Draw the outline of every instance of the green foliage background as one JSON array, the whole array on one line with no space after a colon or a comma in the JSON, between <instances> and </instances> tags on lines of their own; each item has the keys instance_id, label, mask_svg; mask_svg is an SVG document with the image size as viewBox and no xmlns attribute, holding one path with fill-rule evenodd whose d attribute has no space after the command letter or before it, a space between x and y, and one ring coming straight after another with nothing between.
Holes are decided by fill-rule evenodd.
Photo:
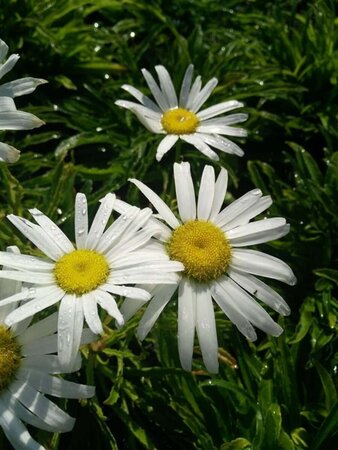
<instances>
[{"instance_id":1,"label":"green foliage background","mask_svg":"<svg viewBox=\"0 0 338 450\"><path fill-rule=\"evenodd\" d=\"M236 198L255 186L272 195L274 203L268 214L285 216L291 225L291 232L283 240L259 247L283 259L293 267L299 281L295 288L274 284L292 308L292 316L283 319L272 313L286 330L280 338L270 338L261 333L256 344L248 343L220 311L216 313L219 340L220 374L211 376L204 370L199 350L195 349L193 373L187 373L179 368L176 337L176 304L172 301L145 342L139 343L134 336L139 316L117 332L109 317L105 318L106 334L100 342L84 350L84 369L72 379L95 384L97 388L96 398L85 403L69 402L64 407L78 419L73 433L54 435L32 429L31 434L50 450L120 449L327 450L338 448L338 378L337 314L338 142L338 34L337 3L332 0L292 0L262 1L223 0L0 0L0 36L10 47L11 53L21 54L20 61L5 81L29 75L49 80L30 96L16 99L18 108L34 113L46 122L46 126L31 132L8 132L0 138L22 150L20 161L10 167L0 164L0 240L2 246L17 244L23 252L33 250L6 221L5 215L12 212L25 216L29 207L38 206L72 236L73 204L76 191L85 192L89 199L93 216L99 197L112 190L129 202L144 206L145 202L127 181L129 177L141 178L170 202L173 198L172 162L182 159L192 161L195 179L199 179L204 164L209 162L200 153L185 145L169 153L159 165L154 159L159 138L145 130L135 117L113 105L117 98L128 98L119 87L126 82L146 91L140 69L161 63L167 67L178 87L188 62L193 63L205 82L215 75L220 81L208 104L235 98L244 102L251 119L245 124L250 136L239 143L245 151L244 158L222 155L220 163L230 171L231 179L226 201ZM0 449L8 450L10 444L0 435Z\"/></svg>"}]
</instances>

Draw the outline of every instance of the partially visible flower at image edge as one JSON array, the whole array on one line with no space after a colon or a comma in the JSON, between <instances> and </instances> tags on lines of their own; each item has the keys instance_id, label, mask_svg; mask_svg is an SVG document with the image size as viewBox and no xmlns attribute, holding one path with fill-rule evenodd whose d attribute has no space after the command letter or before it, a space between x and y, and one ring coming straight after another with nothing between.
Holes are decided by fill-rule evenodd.
<instances>
[{"instance_id":1,"label":"partially visible flower at image edge","mask_svg":"<svg viewBox=\"0 0 338 450\"><path fill-rule=\"evenodd\" d=\"M46 80L29 77L27 77L11 81L0 85L0 130L28 130L39 127L45 123L34 115L27 112L17 110L13 98L32 93L38 85L47 83ZM0 39L0 79L8 73L15 65L19 58L19 54L11 54L6 61L8 50L8 46L4 41ZM0 162L13 163L19 159L21 153L16 148L0 141Z\"/></svg>"},{"instance_id":2,"label":"partially visible flower at image edge","mask_svg":"<svg viewBox=\"0 0 338 450\"><path fill-rule=\"evenodd\" d=\"M54 314L31 325L29 320L25 320L11 327L7 326L4 322L6 315L17 307L17 303L12 302L0 308L0 425L11 444L17 450L45 450L45 448L33 439L26 428L24 423L49 432L67 432L73 429L75 420L44 395L46 394L60 398L79 399L92 397L95 392L94 386L84 385L68 381L55 375L64 373L56 354L57 348L57 315ZM15 295L21 291L21 282L9 280L0 280L0 297ZM81 344L90 343L95 337L87 328L83 334ZM73 368L73 372L79 370L81 366L81 358L78 352ZM18 254L18 248L11 247L7 251Z\"/></svg>"},{"instance_id":3,"label":"partially visible flower at image edge","mask_svg":"<svg viewBox=\"0 0 338 450\"><path fill-rule=\"evenodd\" d=\"M218 155L210 148L213 147L223 152L240 156L244 154L243 150L236 144L222 135L244 137L248 134L244 128L230 126L247 120L248 115L244 113L238 113L216 118L215 117L244 106L241 102L230 100L212 106L200 111L201 107L207 100L218 83L217 78L212 78L202 89L201 77L197 76L192 84L194 66L189 64L183 79L179 95L177 96L172 80L166 68L159 64L155 69L159 78L160 86L146 69L142 69L143 75L154 98L156 103L133 86L125 84L121 87L136 98L140 103L123 100L117 100L115 104L129 110L135 114L143 125L150 131L156 134L167 134L157 148L156 158L158 162L175 144L179 138L192 145L211 160L219 160Z\"/></svg>"},{"instance_id":4,"label":"partially visible flower at image edge","mask_svg":"<svg viewBox=\"0 0 338 450\"><path fill-rule=\"evenodd\" d=\"M156 230L146 224L153 213L148 207L142 210L133 206L128 214L120 216L105 230L114 207L116 196L110 193L103 198L89 230L88 227L87 199L84 194L78 193L75 202L75 246L56 224L36 208L29 210L37 224L14 215L9 215L7 219L42 252L46 255L47 259L23 254L18 255L0 252L0 263L15 270L0 270L0 278L20 281L29 283L30 287L15 295L0 300L0 307L22 299L23 304L9 313L4 322L10 326L60 302L58 313L58 354L62 367L68 370L72 365L79 348L84 322L85 320L94 334L103 334L102 322L98 313L98 305L106 310L111 317L115 318L118 325L122 325L124 321L115 300L115 295L146 301L152 296L145 289L125 285L140 283L151 283L176 284L179 277L177 271L183 270L183 264L170 260L164 249L153 243L151 239Z\"/></svg>"},{"instance_id":5,"label":"partially visible flower at image edge","mask_svg":"<svg viewBox=\"0 0 338 450\"><path fill-rule=\"evenodd\" d=\"M172 259L182 262L185 268L177 285L164 286L160 284L146 287L153 296L142 317L138 327L137 335L140 339L144 339L178 287L178 345L181 364L184 369L191 370L195 330L196 329L204 363L210 372L218 372L218 345L213 303L212 298L227 316L251 342L258 338L253 325L273 336L279 336L283 330L253 298L257 298L282 315L288 315L291 310L280 295L254 275L280 280L290 285L296 284L296 278L289 266L279 259L264 253L244 247L266 242L280 238L288 233L289 227L284 218L268 218L252 222L250 220L267 209L272 203L271 196L262 196L260 189L253 189L221 210L227 188L227 171L222 168L216 181L213 167L205 166L202 176L196 205L194 186L188 162L174 163L174 174L179 220L159 196L142 182L134 179L131 180L152 204L158 213L158 219L163 220L160 239ZM126 298L120 309L126 321L144 305ZM128 205L120 205L121 213L128 210Z\"/></svg>"}]
</instances>

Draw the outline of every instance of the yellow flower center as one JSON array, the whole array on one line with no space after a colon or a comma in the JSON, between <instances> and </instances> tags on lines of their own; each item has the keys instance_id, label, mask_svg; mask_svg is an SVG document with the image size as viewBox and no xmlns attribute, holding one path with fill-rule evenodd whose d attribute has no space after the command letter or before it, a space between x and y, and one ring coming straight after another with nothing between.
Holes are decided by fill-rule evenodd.
<instances>
[{"instance_id":1,"label":"yellow flower center","mask_svg":"<svg viewBox=\"0 0 338 450\"><path fill-rule=\"evenodd\" d=\"M194 113L183 108L177 108L166 111L162 116L161 121L164 130L169 134L178 134L176 135L185 134L190 134L195 132L199 124L199 120Z\"/></svg>"},{"instance_id":2,"label":"yellow flower center","mask_svg":"<svg viewBox=\"0 0 338 450\"><path fill-rule=\"evenodd\" d=\"M95 289L106 281L109 273L109 266L104 256L92 250L76 250L63 256L56 262L54 270L54 275L57 283L65 292L80 295L87 293Z\"/></svg>"},{"instance_id":3,"label":"yellow flower center","mask_svg":"<svg viewBox=\"0 0 338 450\"><path fill-rule=\"evenodd\" d=\"M207 282L216 279L226 272L231 259L231 247L223 232L216 226L210 222L197 220L195 221L189 221L174 230L167 244L167 250L171 259L182 262L185 268L185 275L194 279L200 282Z\"/></svg>"},{"instance_id":4,"label":"yellow flower center","mask_svg":"<svg viewBox=\"0 0 338 450\"><path fill-rule=\"evenodd\" d=\"M9 329L2 325L0 325L0 392L7 387L14 379L15 374L18 369L20 365L21 357L21 346L17 341L15 337Z\"/></svg>"}]
</instances>

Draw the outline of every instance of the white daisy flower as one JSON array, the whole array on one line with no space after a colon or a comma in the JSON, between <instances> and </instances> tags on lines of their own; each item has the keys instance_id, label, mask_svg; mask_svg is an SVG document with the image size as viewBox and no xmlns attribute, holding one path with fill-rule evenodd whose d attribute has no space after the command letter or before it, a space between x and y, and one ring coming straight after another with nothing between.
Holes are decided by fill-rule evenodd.
<instances>
[{"instance_id":1,"label":"white daisy flower","mask_svg":"<svg viewBox=\"0 0 338 450\"><path fill-rule=\"evenodd\" d=\"M6 314L16 306L15 302L0 308L0 425L11 444L15 449L44 450L44 447L37 442L31 437L24 424L25 423L50 432L67 432L73 428L75 420L44 395L46 394L61 398L88 398L94 396L95 387L70 382L54 375L64 373L56 354L57 348L57 319L56 313L30 326L28 321L21 322L12 327L8 327L4 321ZM0 298L9 295L14 295L21 290L20 282L4 280L0 280ZM87 343L93 340L93 334L87 329L83 334L81 343ZM81 357L77 354L73 370L79 370L81 365Z\"/></svg>"},{"instance_id":2,"label":"white daisy flower","mask_svg":"<svg viewBox=\"0 0 338 450\"><path fill-rule=\"evenodd\" d=\"M185 270L176 286L172 285L165 286L158 283L150 289L153 296L140 322L137 333L140 340L146 336L178 287L178 345L180 359L183 369L191 370L195 327L205 365L210 372L218 372L218 346L212 298L227 316L251 342L257 338L253 325L273 336L279 336L283 330L253 298L257 298L281 314L286 315L290 314L290 309L281 296L254 275L280 280L292 286L297 280L288 265L273 256L245 247L277 239L288 233L289 227L284 218L272 218L250 222L250 220L268 208L272 202L270 196L263 196L259 189L252 190L221 210L227 187L227 171L222 168L216 181L213 167L205 166L202 177L196 205L194 186L191 176L189 163L174 164L174 175L178 208L180 219L178 219L160 197L143 183L135 179L131 180L154 206L163 221L161 239L171 259L184 263ZM143 304L127 298L120 309L127 321Z\"/></svg>"},{"instance_id":3,"label":"white daisy flower","mask_svg":"<svg viewBox=\"0 0 338 450\"><path fill-rule=\"evenodd\" d=\"M166 135L157 148L156 160L160 161L164 155L172 148L179 138L198 149L201 153L213 160L219 160L218 156L209 146L224 152L240 156L244 154L243 150L237 145L223 136L245 137L247 133L245 129L231 126L246 120L249 115L242 113L238 113L216 118L215 117L243 106L243 104L235 100L226 101L212 106L200 111L201 107L207 100L218 83L217 79L213 78L202 88L201 79L199 75L192 84L194 66L189 64L183 79L179 95L177 96L172 80L166 68L159 64L155 69L159 78L160 86L156 83L154 78L146 69L142 69L143 75L154 98L156 103L132 86L126 84L121 87L135 97L141 103L119 100L114 103L133 112L144 126L153 133Z\"/></svg>"},{"instance_id":4,"label":"white daisy flower","mask_svg":"<svg viewBox=\"0 0 338 450\"><path fill-rule=\"evenodd\" d=\"M33 92L38 85L47 83L46 80L28 77L8 82L0 85L0 130L27 130L39 127L45 123L33 114L17 110L13 98ZM8 47L6 43L0 39L0 79L10 71L15 65L19 58L19 54L11 54L6 61L8 51ZM0 161L8 163L16 162L19 158L20 152L10 145L0 142Z\"/></svg>"},{"instance_id":5,"label":"white daisy flower","mask_svg":"<svg viewBox=\"0 0 338 450\"><path fill-rule=\"evenodd\" d=\"M150 294L142 289L124 285L137 283L168 284L177 283L178 276L177 271L184 269L181 263L170 261L163 248L154 249L150 239L156 228L145 225L152 214L150 209L130 208L128 214L121 216L104 231L114 207L115 194L108 194L103 199L89 231L88 226L87 201L84 194L77 194L75 205L75 247L57 225L36 208L30 211L37 224L13 215L8 216L9 220L33 243L49 258L45 259L27 255L10 255L5 252L0 252L0 263L16 270L0 270L0 278L28 282L32 286L20 293L2 300L0 306L21 300L25 303L10 313L6 318L5 323L10 326L42 310L60 302L58 314L58 353L62 367L70 368L79 349L84 319L94 334L104 333L98 311L98 305L106 310L110 316L114 317L119 325L123 325L123 318L117 306L114 295L120 295L140 301L150 300Z\"/></svg>"}]
</instances>

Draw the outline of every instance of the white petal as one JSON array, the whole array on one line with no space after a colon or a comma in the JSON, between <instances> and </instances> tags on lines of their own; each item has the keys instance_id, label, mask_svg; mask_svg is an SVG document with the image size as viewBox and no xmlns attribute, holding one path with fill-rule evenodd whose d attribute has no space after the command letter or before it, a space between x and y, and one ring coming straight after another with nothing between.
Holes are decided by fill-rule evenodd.
<instances>
[{"instance_id":1,"label":"white petal","mask_svg":"<svg viewBox=\"0 0 338 450\"><path fill-rule=\"evenodd\" d=\"M82 334L81 337L80 345L86 345L98 340L99 338L99 336L98 336L92 332L89 328L83 328ZM75 362L72 367L71 370L68 370L69 373L76 370L75 368L77 364L78 356L78 354L75 359Z\"/></svg>"},{"instance_id":2,"label":"white petal","mask_svg":"<svg viewBox=\"0 0 338 450\"><path fill-rule=\"evenodd\" d=\"M58 325L58 354L61 366L63 367L65 371L72 370L80 345L84 317L83 310L82 298L74 295L65 295L60 303Z\"/></svg>"},{"instance_id":3,"label":"white petal","mask_svg":"<svg viewBox=\"0 0 338 450\"><path fill-rule=\"evenodd\" d=\"M142 266L143 263L156 263L157 260L164 261L162 260L169 261L169 256L166 254L165 249L160 247L160 252L155 246L153 250L149 243L143 248L136 252L128 253L123 255L117 254L113 256L109 260L109 262L114 269L119 269L133 267ZM154 246L157 242L155 240Z\"/></svg>"},{"instance_id":4,"label":"white petal","mask_svg":"<svg viewBox=\"0 0 338 450\"><path fill-rule=\"evenodd\" d=\"M215 173L213 167L206 165L203 171L199 190L197 206L197 218L200 220L208 220L212 206L214 197L215 183Z\"/></svg>"},{"instance_id":5,"label":"white petal","mask_svg":"<svg viewBox=\"0 0 338 450\"><path fill-rule=\"evenodd\" d=\"M129 93L133 96L146 107L155 111L156 112L161 112L161 111L158 107L150 98L145 95L140 91L134 87L130 85L125 84L120 87Z\"/></svg>"},{"instance_id":6,"label":"white petal","mask_svg":"<svg viewBox=\"0 0 338 450\"><path fill-rule=\"evenodd\" d=\"M232 229L240 225L247 224L251 219L264 211L271 206L272 200L270 196L263 196L243 210L239 214L237 210L237 213L231 220L226 222L226 224L222 226L223 231L227 231Z\"/></svg>"},{"instance_id":7,"label":"white petal","mask_svg":"<svg viewBox=\"0 0 338 450\"><path fill-rule=\"evenodd\" d=\"M1 39L0 40L0 64L2 64L4 60L5 59L9 49L8 45Z\"/></svg>"},{"instance_id":8,"label":"white petal","mask_svg":"<svg viewBox=\"0 0 338 450\"><path fill-rule=\"evenodd\" d=\"M191 63L187 68L182 82L179 98L179 107L186 108L186 105L189 95L191 83L194 69L194 67Z\"/></svg>"},{"instance_id":9,"label":"white petal","mask_svg":"<svg viewBox=\"0 0 338 450\"><path fill-rule=\"evenodd\" d=\"M233 249L231 264L231 268L237 269L241 272L247 272L252 274L282 281L290 285L296 285L296 278L291 269L288 265L279 259L267 254L253 250L241 249Z\"/></svg>"},{"instance_id":10,"label":"white petal","mask_svg":"<svg viewBox=\"0 0 338 450\"><path fill-rule=\"evenodd\" d=\"M18 111L6 112L0 112L0 130L27 130L39 127L45 124L44 122L34 115L30 113L16 110Z\"/></svg>"},{"instance_id":11,"label":"white petal","mask_svg":"<svg viewBox=\"0 0 338 450\"><path fill-rule=\"evenodd\" d=\"M244 155L244 151L236 144L228 139L222 136L220 136L216 134L210 134L202 133L198 132L198 136L202 138L205 143L217 149L229 154L234 154L240 157ZM199 129L196 130L199 131Z\"/></svg>"},{"instance_id":12,"label":"white petal","mask_svg":"<svg viewBox=\"0 0 338 450\"><path fill-rule=\"evenodd\" d=\"M115 194L108 193L102 200L99 209L96 214L87 237L86 244L86 248L90 249L95 250L98 244L106 226L112 212L114 206L115 198Z\"/></svg>"},{"instance_id":13,"label":"white petal","mask_svg":"<svg viewBox=\"0 0 338 450\"><path fill-rule=\"evenodd\" d=\"M16 97L32 93L36 88L39 85L47 83L46 80L29 77L26 77L9 82L4 84L0 86L0 96L5 96Z\"/></svg>"},{"instance_id":14,"label":"white petal","mask_svg":"<svg viewBox=\"0 0 338 450\"><path fill-rule=\"evenodd\" d=\"M52 273L40 272L30 272L26 271L26 272L14 270L0 270L0 278L11 280L24 281L22 282L32 283L40 285L46 285L54 283L54 277Z\"/></svg>"},{"instance_id":15,"label":"white petal","mask_svg":"<svg viewBox=\"0 0 338 450\"><path fill-rule=\"evenodd\" d=\"M48 424L56 428L60 432L66 432L71 430L74 426L75 420L43 395L41 394L24 382L17 380L11 384L9 389L16 398L32 412L42 419Z\"/></svg>"},{"instance_id":16,"label":"white petal","mask_svg":"<svg viewBox=\"0 0 338 450\"><path fill-rule=\"evenodd\" d=\"M204 363L208 371L212 373L218 373L218 345L214 310L209 285L197 285L196 288L197 293L196 298L196 329Z\"/></svg>"},{"instance_id":17,"label":"white petal","mask_svg":"<svg viewBox=\"0 0 338 450\"><path fill-rule=\"evenodd\" d=\"M161 123L161 116L148 108L142 106L135 103L122 100L119 100L114 103L118 106L124 107L134 113L142 124L150 131L157 134L163 134L164 132Z\"/></svg>"},{"instance_id":18,"label":"white petal","mask_svg":"<svg viewBox=\"0 0 338 450\"><path fill-rule=\"evenodd\" d=\"M226 235L230 242L231 246L238 247L253 245L266 242L277 239L286 235L289 231L290 227L283 218L271 218L253 222L239 226L226 232Z\"/></svg>"},{"instance_id":19,"label":"white petal","mask_svg":"<svg viewBox=\"0 0 338 450\"><path fill-rule=\"evenodd\" d=\"M16 308L18 302L22 300L26 301L27 300L35 297L35 289L33 289L33 293L30 289L26 288L23 288L22 291L5 298L0 301L1 313L4 311L4 307L7 306L11 305L10 309L9 307L10 312L14 309ZM3 280L3 281L8 283L12 283L14 281ZM17 282L20 283L21 285L21 282Z\"/></svg>"},{"instance_id":20,"label":"white petal","mask_svg":"<svg viewBox=\"0 0 338 450\"><path fill-rule=\"evenodd\" d=\"M90 292L83 295L82 300L84 316L88 326L94 334L100 335L103 334L103 329L100 317L99 317L96 298L94 292Z\"/></svg>"},{"instance_id":21,"label":"white petal","mask_svg":"<svg viewBox=\"0 0 338 450\"><path fill-rule=\"evenodd\" d=\"M199 93L201 88L201 76L197 76L191 88L188 98L187 102L186 107L188 110L191 110L193 104L196 97Z\"/></svg>"},{"instance_id":22,"label":"white petal","mask_svg":"<svg viewBox=\"0 0 338 450\"><path fill-rule=\"evenodd\" d=\"M159 196L142 182L135 179L130 179L129 181L136 185L138 188L152 204L161 216L167 223L170 227L174 229L181 225L170 209Z\"/></svg>"},{"instance_id":23,"label":"white petal","mask_svg":"<svg viewBox=\"0 0 338 450\"><path fill-rule=\"evenodd\" d=\"M41 311L55 304L61 299L64 294L62 290L55 286L49 286L43 291L42 289L38 291L36 297L32 300L20 306L6 317L5 322L8 326L21 321L36 314Z\"/></svg>"},{"instance_id":24,"label":"white petal","mask_svg":"<svg viewBox=\"0 0 338 450\"><path fill-rule=\"evenodd\" d=\"M217 78L211 78L213 79L209 80L202 90L199 93L193 101L191 110L195 113L196 113L207 100L216 86L217 86L218 82Z\"/></svg>"},{"instance_id":25,"label":"white petal","mask_svg":"<svg viewBox=\"0 0 338 450\"><path fill-rule=\"evenodd\" d=\"M39 444L32 438L27 430L23 424L3 403L0 398L0 424L6 436L10 442L16 450L45 450L45 448Z\"/></svg>"},{"instance_id":26,"label":"white petal","mask_svg":"<svg viewBox=\"0 0 338 450\"><path fill-rule=\"evenodd\" d=\"M10 163L14 163L17 162L20 157L20 151L13 147L5 143L0 142L0 162Z\"/></svg>"},{"instance_id":27,"label":"white petal","mask_svg":"<svg viewBox=\"0 0 338 450\"><path fill-rule=\"evenodd\" d=\"M120 308L120 310L123 316L125 322L130 319L133 315L147 303L146 301L128 298L126 298L123 302Z\"/></svg>"},{"instance_id":28,"label":"white petal","mask_svg":"<svg viewBox=\"0 0 338 450\"><path fill-rule=\"evenodd\" d=\"M119 309L113 296L103 290L99 289L98 288L95 292L96 299L98 304L104 309L105 309L110 316L116 319L117 322L120 326L124 324L124 320L122 315Z\"/></svg>"},{"instance_id":29,"label":"white petal","mask_svg":"<svg viewBox=\"0 0 338 450\"><path fill-rule=\"evenodd\" d=\"M113 271L110 276L108 281L114 284L139 283L158 284L156 283L169 284L175 284L180 277L175 272L183 271L184 267L181 263L173 261L167 262L158 262L155 264L145 264L140 267L135 267Z\"/></svg>"},{"instance_id":30,"label":"white petal","mask_svg":"<svg viewBox=\"0 0 338 450\"><path fill-rule=\"evenodd\" d=\"M179 137L176 135L168 135L163 138L158 147L156 153L156 161L160 161L165 154L172 148L177 141Z\"/></svg>"},{"instance_id":31,"label":"white petal","mask_svg":"<svg viewBox=\"0 0 338 450\"><path fill-rule=\"evenodd\" d=\"M222 167L215 184L214 194L212 207L210 213L210 220L213 220L218 214L221 208L224 201L227 189L228 179L228 174L227 170Z\"/></svg>"},{"instance_id":32,"label":"white petal","mask_svg":"<svg viewBox=\"0 0 338 450\"><path fill-rule=\"evenodd\" d=\"M220 125L205 125L204 122L199 125L198 130L199 132L203 133L218 134L239 137L245 137L247 136L247 132L245 129L237 127L233 127Z\"/></svg>"},{"instance_id":33,"label":"white petal","mask_svg":"<svg viewBox=\"0 0 338 450\"><path fill-rule=\"evenodd\" d=\"M248 118L248 114L240 113L236 113L238 114L233 114L219 118L215 118L207 120L203 120L202 125L205 126L213 125L218 126L226 126L234 124L241 123L247 120Z\"/></svg>"},{"instance_id":34,"label":"white petal","mask_svg":"<svg viewBox=\"0 0 338 450\"><path fill-rule=\"evenodd\" d=\"M166 98L167 102L168 103L170 108L172 108L177 107L178 103L178 102L174 86L173 85L171 78L167 70L164 66L160 65L154 67L158 75L162 92Z\"/></svg>"},{"instance_id":35,"label":"white petal","mask_svg":"<svg viewBox=\"0 0 338 450\"><path fill-rule=\"evenodd\" d=\"M56 260L63 256L63 253L57 245L49 237L44 231L44 230L25 219L23 219L11 214L7 216L7 217L10 222L17 228L21 231L21 233L40 249L44 253L49 257L54 260Z\"/></svg>"},{"instance_id":36,"label":"white petal","mask_svg":"<svg viewBox=\"0 0 338 450\"><path fill-rule=\"evenodd\" d=\"M236 302L236 306L251 323L268 334L274 336L278 336L284 331L269 315L256 301L233 281L229 278L225 278L218 282L220 282L232 300Z\"/></svg>"},{"instance_id":37,"label":"white petal","mask_svg":"<svg viewBox=\"0 0 338 450\"><path fill-rule=\"evenodd\" d=\"M151 296L146 290L135 287L131 287L118 285L114 285L109 283L105 283L99 287L103 290L106 290L112 294L130 298L133 299L137 299L141 300L146 301L150 300Z\"/></svg>"},{"instance_id":38,"label":"white petal","mask_svg":"<svg viewBox=\"0 0 338 450\"><path fill-rule=\"evenodd\" d=\"M23 347L31 342L36 340L40 340L42 337L50 335L57 331L57 327L58 313L53 313L45 318L40 320L36 322L28 328L20 335L19 340ZM47 296L49 294L46 292Z\"/></svg>"},{"instance_id":39,"label":"white petal","mask_svg":"<svg viewBox=\"0 0 338 450\"><path fill-rule=\"evenodd\" d=\"M0 323L4 322L5 317L12 311L17 307L17 302L13 301L4 306L3 300L10 298L18 293L21 294L22 288L22 283L20 282L8 280L0 279ZM5 254L12 256L20 254L20 250L15 246L8 246L6 250ZM6 266L4 262L2 262L3 266L3 270L7 270L9 266Z\"/></svg>"},{"instance_id":40,"label":"white petal","mask_svg":"<svg viewBox=\"0 0 338 450\"><path fill-rule=\"evenodd\" d=\"M178 297L178 346L180 361L184 370L190 371L191 369L194 342L196 309L196 292L189 280L184 277L179 284Z\"/></svg>"},{"instance_id":41,"label":"white petal","mask_svg":"<svg viewBox=\"0 0 338 450\"><path fill-rule=\"evenodd\" d=\"M140 211L140 209L136 207L132 206L125 215L124 213L113 222L104 233L101 238L95 250L102 253L105 253L117 243L125 231L136 219ZM114 209L116 209L116 201L114 204Z\"/></svg>"},{"instance_id":42,"label":"white petal","mask_svg":"<svg viewBox=\"0 0 338 450\"><path fill-rule=\"evenodd\" d=\"M141 341L145 338L151 329L176 290L178 285L163 285L161 286L156 286L153 292L153 298L148 305L146 310L141 319L137 331L137 336Z\"/></svg>"},{"instance_id":43,"label":"white petal","mask_svg":"<svg viewBox=\"0 0 338 450\"><path fill-rule=\"evenodd\" d=\"M214 105L208 108L197 113L197 116L201 122L212 117L218 116L219 115L237 108L245 106L242 103L235 100L231 100L229 101L223 102L219 104Z\"/></svg>"},{"instance_id":44,"label":"white petal","mask_svg":"<svg viewBox=\"0 0 338 450\"><path fill-rule=\"evenodd\" d=\"M75 233L76 247L79 249L86 247L86 242L88 234L88 215L87 200L85 194L81 193L76 194L75 207Z\"/></svg>"},{"instance_id":45,"label":"white petal","mask_svg":"<svg viewBox=\"0 0 338 450\"><path fill-rule=\"evenodd\" d=\"M46 233L55 243L62 251L64 253L69 253L75 250L72 243L59 227L51 220L40 211L36 208L28 210L36 221Z\"/></svg>"},{"instance_id":46,"label":"white petal","mask_svg":"<svg viewBox=\"0 0 338 450\"><path fill-rule=\"evenodd\" d=\"M44 260L41 258L29 255L17 254L12 254L8 252L0 252L0 264L9 268L12 268L20 270L26 270L31 266L37 271L51 272L54 268L54 264Z\"/></svg>"},{"instance_id":47,"label":"white petal","mask_svg":"<svg viewBox=\"0 0 338 450\"><path fill-rule=\"evenodd\" d=\"M0 112L11 112L16 111L16 107L14 101L11 97L5 96L0 96Z\"/></svg>"},{"instance_id":48,"label":"white petal","mask_svg":"<svg viewBox=\"0 0 338 450\"><path fill-rule=\"evenodd\" d=\"M117 105L128 109L136 114L140 121L143 123L143 118L150 121L148 122L154 124L152 125L158 128L161 129L161 123L162 111L158 112L152 109L142 105L136 104L138 103L123 100L119 100L114 103ZM148 123L143 124L147 127Z\"/></svg>"},{"instance_id":49,"label":"white petal","mask_svg":"<svg viewBox=\"0 0 338 450\"><path fill-rule=\"evenodd\" d=\"M45 354L47 355L30 355L22 359L21 363L21 367L27 369L33 369L48 374L63 374L63 368L61 367L59 359L57 355ZM81 365L82 363L80 354L78 354L73 368L74 372L75 372L81 369ZM56 349L56 343L55 346Z\"/></svg>"},{"instance_id":50,"label":"white petal","mask_svg":"<svg viewBox=\"0 0 338 450\"><path fill-rule=\"evenodd\" d=\"M142 73L147 83L150 90L151 90L152 94L163 112L171 108L166 98L160 89L156 82L152 76L146 69L142 69Z\"/></svg>"},{"instance_id":51,"label":"white petal","mask_svg":"<svg viewBox=\"0 0 338 450\"><path fill-rule=\"evenodd\" d=\"M57 349L57 334L51 334L53 335L43 337L38 340L34 340L27 344L22 347L22 356L41 355L45 355L53 353L56 353Z\"/></svg>"},{"instance_id":52,"label":"white petal","mask_svg":"<svg viewBox=\"0 0 338 450\"><path fill-rule=\"evenodd\" d=\"M239 215L241 214L258 201L262 195L261 189L254 189L245 194L238 199L234 201L228 206L215 218L214 223L221 228L222 228L229 223Z\"/></svg>"},{"instance_id":53,"label":"white petal","mask_svg":"<svg viewBox=\"0 0 338 450\"><path fill-rule=\"evenodd\" d=\"M285 316L290 314L290 308L281 296L270 287L260 280L255 277L248 274L244 274L232 269L227 273L234 281L251 294L255 296L276 311L281 314Z\"/></svg>"},{"instance_id":54,"label":"white petal","mask_svg":"<svg viewBox=\"0 0 338 450\"><path fill-rule=\"evenodd\" d=\"M15 65L20 57L18 54L13 54L11 55L10 55L6 62L0 65L0 79L12 69Z\"/></svg>"},{"instance_id":55,"label":"white petal","mask_svg":"<svg viewBox=\"0 0 338 450\"><path fill-rule=\"evenodd\" d=\"M176 193L177 203L180 216L183 223L192 220L196 220L196 204L194 188L193 182L190 171L190 164L187 162L183 162L179 164L174 162L174 174Z\"/></svg>"},{"instance_id":56,"label":"white petal","mask_svg":"<svg viewBox=\"0 0 338 450\"><path fill-rule=\"evenodd\" d=\"M25 381L33 388L42 393L61 398L71 398L75 399L84 398L89 398L93 396L95 392L95 387L84 385L72 382L44 373L40 372L37 370L20 368L17 374L17 379Z\"/></svg>"},{"instance_id":57,"label":"white petal","mask_svg":"<svg viewBox=\"0 0 338 450\"><path fill-rule=\"evenodd\" d=\"M219 159L218 155L212 150L200 136L202 136L198 133L194 133L196 134L182 135L180 137L181 139L197 148L201 153L211 159L211 160L218 161Z\"/></svg>"},{"instance_id":58,"label":"white petal","mask_svg":"<svg viewBox=\"0 0 338 450\"><path fill-rule=\"evenodd\" d=\"M224 289L223 283L219 283L220 279L216 282L212 283L211 290L212 296L216 302L228 318L249 341L255 341L257 337L256 333L253 327L247 318L243 314L232 297L230 296L228 291Z\"/></svg>"}]
</instances>

